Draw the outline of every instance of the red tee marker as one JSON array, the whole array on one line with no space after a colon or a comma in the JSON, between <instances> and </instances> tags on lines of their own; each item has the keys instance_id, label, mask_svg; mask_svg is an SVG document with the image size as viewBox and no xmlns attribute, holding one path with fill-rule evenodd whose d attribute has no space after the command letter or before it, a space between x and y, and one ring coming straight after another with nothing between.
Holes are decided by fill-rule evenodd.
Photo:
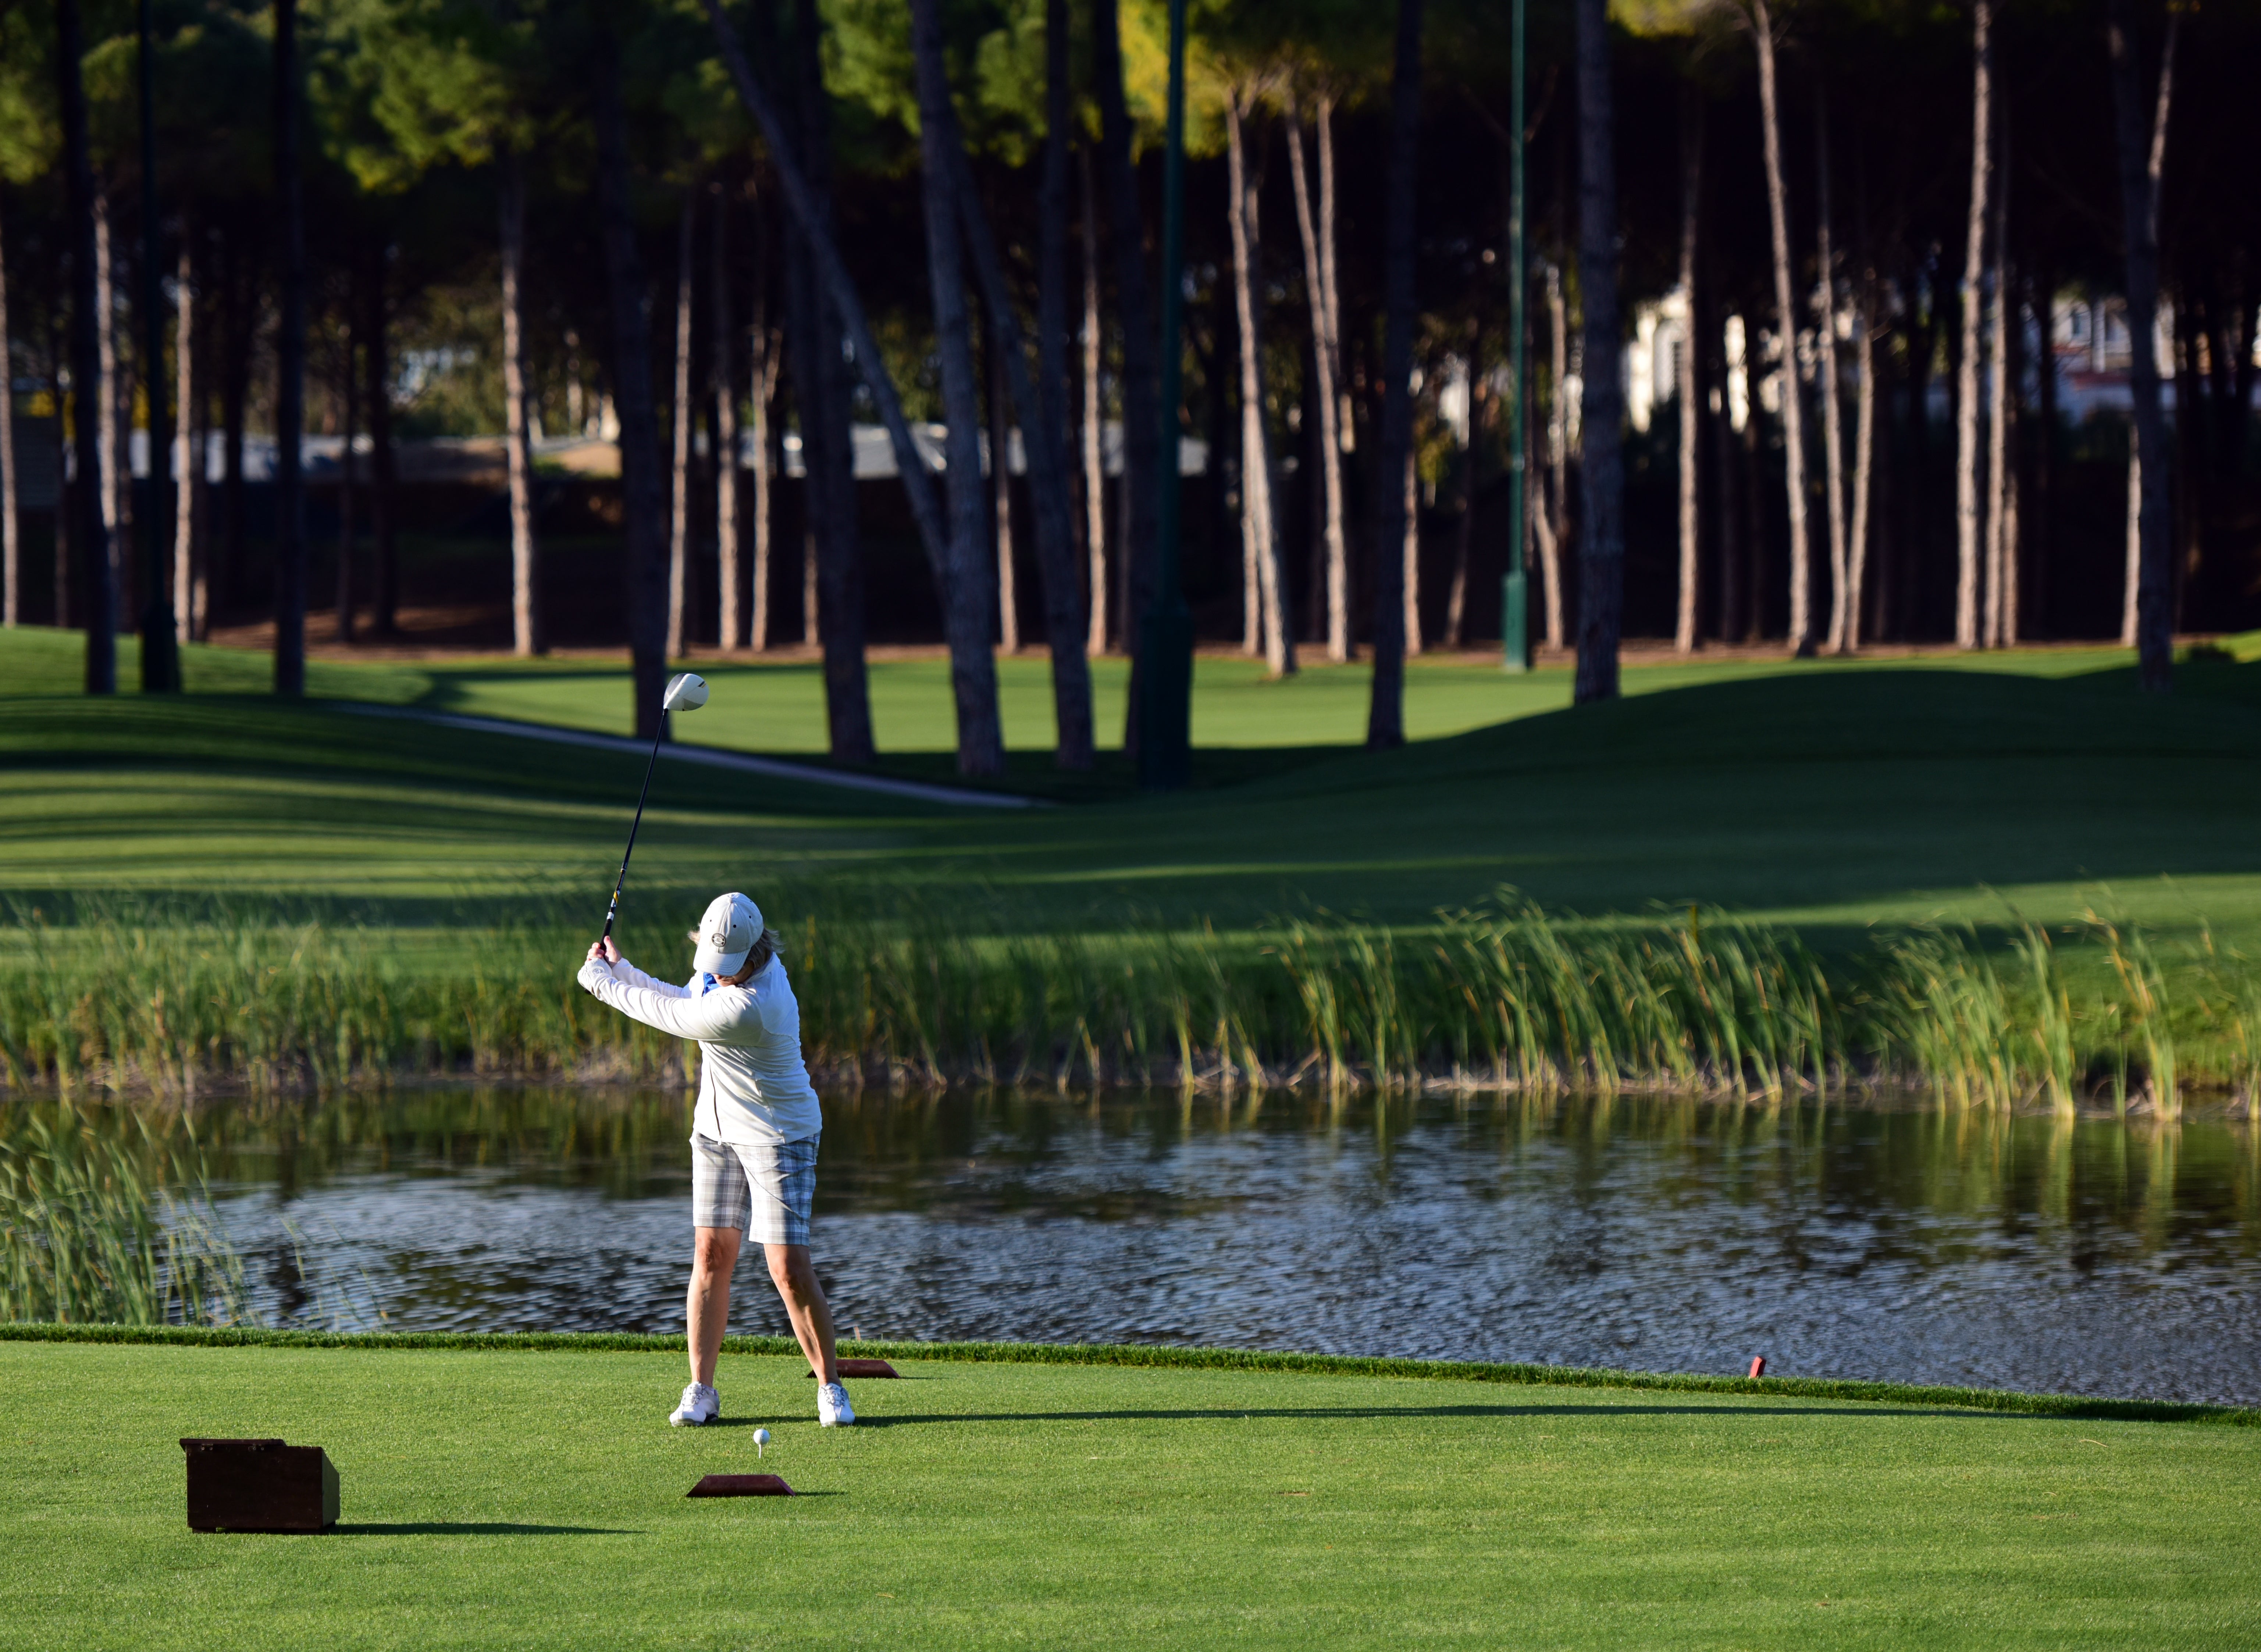
<instances>
[{"instance_id":1,"label":"red tee marker","mask_svg":"<svg viewBox=\"0 0 2261 1652\"><path fill-rule=\"evenodd\" d=\"M1748 1375L1750 1378L1756 1379L1763 1376L1765 1373L1766 1359L1763 1355L1753 1356Z\"/></svg>"},{"instance_id":2,"label":"red tee marker","mask_svg":"<svg viewBox=\"0 0 2261 1652\"><path fill-rule=\"evenodd\" d=\"M731 1474L717 1474L706 1476L685 1496L689 1498L704 1498L795 1495L788 1484L777 1476L769 1474L738 1475Z\"/></svg>"}]
</instances>

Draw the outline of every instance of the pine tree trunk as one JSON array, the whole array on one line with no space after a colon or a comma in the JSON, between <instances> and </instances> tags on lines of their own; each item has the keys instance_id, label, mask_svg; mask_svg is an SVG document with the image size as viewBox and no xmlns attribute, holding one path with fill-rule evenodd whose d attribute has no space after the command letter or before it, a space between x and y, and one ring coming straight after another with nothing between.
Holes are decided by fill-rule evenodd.
<instances>
[{"instance_id":1,"label":"pine tree trunk","mask_svg":"<svg viewBox=\"0 0 2261 1652\"><path fill-rule=\"evenodd\" d=\"M1863 369L1877 379L1871 396L1872 432L1867 445L1871 498L1868 535L1855 542L1868 557L1860 581L1865 608L1859 638L1864 644L1887 636L1899 564L1907 556L1908 535L1900 442L1905 425L1891 417L1896 396L1905 394L1909 370L1906 359L1916 330L1909 326L1910 341L1898 352L1878 349L1878 341L1889 341L1894 324L1886 320L1884 280L1872 260L1864 271L1863 331L1869 340Z\"/></svg>"},{"instance_id":2,"label":"pine tree trunk","mask_svg":"<svg viewBox=\"0 0 2261 1652\"><path fill-rule=\"evenodd\" d=\"M638 738L656 739L665 732L662 700L666 679L668 630L667 550L660 537L663 486L650 358L650 300L635 233L630 167L617 43L600 38L595 63L599 203L614 347L614 399L617 411L627 546L625 577L635 729Z\"/></svg>"},{"instance_id":3,"label":"pine tree trunk","mask_svg":"<svg viewBox=\"0 0 2261 1652\"><path fill-rule=\"evenodd\" d=\"M1292 183L1304 258L1306 293L1311 315L1313 377L1309 400L1317 417L1315 443L1318 459L1321 512L1319 528L1320 576L1314 589L1324 591L1326 657L1339 664L1352 656L1348 606L1348 557L1341 418L1343 397L1339 307L1334 280L1335 202L1331 97L1321 96L1314 111L1319 186L1315 207L1304 154L1301 116L1291 93L1288 110Z\"/></svg>"},{"instance_id":4,"label":"pine tree trunk","mask_svg":"<svg viewBox=\"0 0 2261 1652\"><path fill-rule=\"evenodd\" d=\"M371 441L371 482L369 499L373 586L371 630L381 638L398 634L398 564L395 537L396 461L392 440L386 263L384 244L377 241L368 283L368 320L364 342L367 414Z\"/></svg>"},{"instance_id":5,"label":"pine tree trunk","mask_svg":"<svg viewBox=\"0 0 2261 1652\"><path fill-rule=\"evenodd\" d=\"M1047 0L1045 16L1046 74L1046 133L1040 180L1039 208L1037 345L1039 421L1059 448L1062 485L1067 492L1069 539L1060 575L1066 587L1054 596L1052 571L1045 571L1046 610L1060 609L1066 628L1047 624L1048 642L1057 666L1069 654L1082 653L1086 660L1082 679L1088 693L1088 620L1082 577L1074 566L1073 483L1068 472L1075 463L1068 379L1069 312L1067 247L1069 216L1069 146L1073 118L1069 11L1066 0ZM1058 762L1062 768L1088 767L1088 752L1071 754L1063 736Z\"/></svg>"},{"instance_id":6,"label":"pine tree trunk","mask_svg":"<svg viewBox=\"0 0 2261 1652\"><path fill-rule=\"evenodd\" d=\"M771 643L771 590L773 540L772 500L775 440L772 429L772 410L780 352L769 315L769 243L759 194L750 193L755 237L750 291L749 386L750 412L752 542L750 576L750 619L747 644L757 653L766 651Z\"/></svg>"},{"instance_id":7,"label":"pine tree trunk","mask_svg":"<svg viewBox=\"0 0 2261 1652\"><path fill-rule=\"evenodd\" d=\"M2131 428L2126 476L2122 611L2119 643L2121 647L2135 648L2138 644L2143 557L2142 510L2143 496L2142 449L2139 433Z\"/></svg>"},{"instance_id":8,"label":"pine tree trunk","mask_svg":"<svg viewBox=\"0 0 2261 1652\"><path fill-rule=\"evenodd\" d=\"M1873 284L1864 272L1858 289L1855 341L1855 424L1842 652L1856 653L1862 643L1863 602L1866 586L1876 440L1877 384L1873 330L1877 310Z\"/></svg>"},{"instance_id":9,"label":"pine tree trunk","mask_svg":"<svg viewBox=\"0 0 2261 1652\"><path fill-rule=\"evenodd\" d=\"M817 531L812 526L803 535L801 572L801 645L805 650L820 647L822 635L818 568Z\"/></svg>"},{"instance_id":10,"label":"pine tree trunk","mask_svg":"<svg viewBox=\"0 0 2261 1652\"><path fill-rule=\"evenodd\" d=\"M685 190L678 216L671 453L665 651L669 661L682 657L689 548L693 438L693 247L695 186Z\"/></svg>"},{"instance_id":11,"label":"pine tree trunk","mask_svg":"<svg viewBox=\"0 0 2261 1652\"><path fill-rule=\"evenodd\" d=\"M122 378L118 360L116 324L116 266L107 190L97 188L96 198L96 299L99 379L96 392L101 420L96 459L98 495L108 539L111 580L120 608L127 607L122 577L131 477L121 484L130 418L120 418Z\"/></svg>"},{"instance_id":12,"label":"pine tree trunk","mask_svg":"<svg viewBox=\"0 0 2261 1652\"><path fill-rule=\"evenodd\" d=\"M1248 652L1262 651L1274 679L1295 671L1292 630L1283 598L1261 353L1262 333L1260 205L1261 179L1248 168L1244 126L1252 100L1244 88L1234 87L1227 100L1228 210L1238 350L1244 583Z\"/></svg>"},{"instance_id":13,"label":"pine tree trunk","mask_svg":"<svg viewBox=\"0 0 2261 1652\"><path fill-rule=\"evenodd\" d=\"M1774 36L1767 0L1751 0L1753 30L1758 54L1763 145L1773 259L1773 277L1782 355L1782 412L1784 437L1785 485L1790 533L1790 642L1798 655L1811 654L1816 643L1812 615L1812 576L1805 435L1797 347L1798 312L1794 298L1787 195L1783 166ZM1588 378L1595 370L1590 359Z\"/></svg>"},{"instance_id":14,"label":"pine tree trunk","mask_svg":"<svg viewBox=\"0 0 2261 1652\"><path fill-rule=\"evenodd\" d=\"M1243 653L1253 657L1264 650L1265 616L1260 570L1271 531L1271 505L1254 296L1252 288L1248 183L1244 127L1246 94L1237 83L1228 90L1226 105L1228 181L1225 202L1231 252L1240 411L1239 470Z\"/></svg>"},{"instance_id":15,"label":"pine tree trunk","mask_svg":"<svg viewBox=\"0 0 2261 1652\"><path fill-rule=\"evenodd\" d=\"M741 517L739 492L740 447L736 337L729 296L731 275L728 236L729 196L720 184L715 190L714 221L710 234L710 372L714 464L718 590L717 644L727 652L744 646Z\"/></svg>"},{"instance_id":16,"label":"pine tree trunk","mask_svg":"<svg viewBox=\"0 0 2261 1652\"><path fill-rule=\"evenodd\" d=\"M297 0L275 0L275 149L279 244L276 478L275 688L278 695L302 696L305 684L305 632L307 571L302 468L308 287L303 215L303 189L299 154L302 95L297 40Z\"/></svg>"},{"instance_id":17,"label":"pine tree trunk","mask_svg":"<svg viewBox=\"0 0 2261 1652\"><path fill-rule=\"evenodd\" d=\"M2002 581L2005 622L2004 646L2014 646L2035 632L2035 592L2027 582L2025 526L2040 488L2034 471L2038 456L2028 454L2023 386L2027 368L2024 293L2032 290L2022 271L2006 262L2002 277L2006 313L2003 349L2004 372L2007 386L2004 414L2005 470L2003 479ZM2033 306L2043 357L2033 366L2045 371L2049 345L2049 301L2037 298ZM2006 151L2003 164L2006 182L2008 168Z\"/></svg>"},{"instance_id":18,"label":"pine tree trunk","mask_svg":"<svg viewBox=\"0 0 2261 1652\"><path fill-rule=\"evenodd\" d=\"M1762 640L1766 619L1766 569L1769 564L1767 492L1763 434L1759 415L1760 408L1755 393L1749 403L1741 434L1746 538L1743 578L1747 621L1742 641L1754 645Z\"/></svg>"},{"instance_id":19,"label":"pine tree trunk","mask_svg":"<svg viewBox=\"0 0 2261 1652\"><path fill-rule=\"evenodd\" d=\"M65 499L72 517L70 537L82 564L85 614L84 687L89 695L116 693L115 634L116 588L112 580L109 539L100 494L101 478L93 460L102 443L103 409L97 397L84 392L102 382L97 320L97 218L99 208L90 159L87 108L82 75L83 41L78 0L56 0L57 60L72 262L70 348L72 378L82 390L71 401L73 439L79 472L76 487L66 487Z\"/></svg>"},{"instance_id":20,"label":"pine tree trunk","mask_svg":"<svg viewBox=\"0 0 2261 1652\"><path fill-rule=\"evenodd\" d=\"M78 489L68 477L73 424L62 413L69 406L64 392L66 347L61 339L62 317L76 309L76 284L66 279L68 304L50 306L48 320L48 391L57 413L54 455L58 489L53 539L53 600L54 626L60 629L71 626L70 585L71 557L76 529ZM75 257L76 233L75 222L68 227Z\"/></svg>"},{"instance_id":21,"label":"pine tree trunk","mask_svg":"<svg viewBox=\"0 0 2261 1652\"><path fill-rule=\"evenodd\" d=\"M1567 477L1568 468L1568 312L1559 268L1550 263L1546 269L1546 294L1549 314L1551 374L1546 509L1534 520L1546 585L1545 639L1547 648L1559 650L1567 645L1567 614L1562 544L1568 533Z\"/></svg>"},{"instance_id":22,"label":"pine tree trunk","mask_svg":"<svg viewBox=\"0 0 2261 1652\"><path fill-rule=\"evenodd\" d=\"M2012 557L2014 478L2011 472L2013 399L2009 357L2009 335L2013 321L2006 230L2008 178L2005 131L1993 195L1993 264L1986 339L1987 416L1986 508L1984 543L1985 571L1984 640L1986 646L2001 649L2015 640L2014 585L2007 568Z\"/></svg>"},{"instance_id":23,"label":"pine tree trunk","mask_svg":"<svg viewBox=\"0 0 2261 1652\"><path fill-rule=\"evenodd\" d=\"M1956 641L1964 650L1980 647L1981 550L1981 363L1986 230L1992 180L1992 0L1973 0L1974 34L1972 171L1967 220L1956 402L1956 492L1957 567Z\"/></svg>"},{"instance_id":24,"label":"pine tree trunk","mask_svg":"<svg viewBox=\"0 0 2261 1652\"><path fill-rule=\"evenodd\" d=\"M1124 598L1117 626L1132 664L1126 709L1125 751L1136 758L1141 664L1138 639L1149 601L1158 524L1157 506L1161 464L1179 463L1177 452L1163 452L1159 398L1159 341L1150 300L1139 195L1132 156L1134 134L1126 101L1116 0L1094 0L1095 75L1102 116L1102 142L1116 268L1116 301L1123 348L1119 382L1123 416L1123 459L1119 485L1124 521L1117 553Z\"/></svg>"},{"instance_id":25,"label":"pine tree trunk","mask_svg":"<svg viewBox=\"0 0 2261 1652\"><path fill-rule=\"evenodd\" d=\"M1698 339L1696 290L1705 130L1701 95L1690 84L1683 93L1680 285L1687 317L1683 344L1676 362L1676 397L1679 408L1677 466L1679 564L1675 647L1683 655L1696 649L1700 542L1698 469L1702 416L1698 401L1697 350Z\"/></svg>"},{"instance_id":26,"label":"pine tree trunk","mask_svg":"<svg viewBox=\"0 0 2261 1652\"><path fill-rule=\"evenodd\" d=\"M1850 593L1841 374L1837 342L1836 260L1833 245L1828 126L1826 98L1817 90L1815 111L1819 284L1817 363L1823 427L1826 521L1829 538L1831 603L1827 646L1833 654L1845 651L1849 627Z\"/></svg>"},{"instance_id":27,"label":"pine tree trunk","mask_svg":"<svg viewBox=\"0 0 2261 1652\"><path fill-rule=\"evenodd\" d=\"M958 729L958 770L970 778L1001 774L1003 757L990 627L995 596L982 485L980 391L973 357L955 170L946 146L954 134L937 7L940 0L912 0L912 40L918 88L927 257L946 433L944 480L949 529L944 610Z\"/></svg>"},{"instance_id":28,"label":"pine tree trunk","mask_svg":"<svg viewBox=\"0 0 2261 1652\"><path fill-rule=\"evenodd\" d=\"M1083 260L1083 312L1080 450L1084 480L1088 619L1086 644L1087 657L1106 653L1109 636L1109 565L1102 395L1102 332L1095 183L1088 144L1079 149Z\"/></svg>"},{"instance_id":29,"label":"pine tree trunk","mask_svg":"<svg viewBox=\"0 0 2261 1652\"><path fill-rule=\"evenodd\" d=\"M176 270L176 396L179 410L176 437L176 494L174 573L176 640L183 643L202 640L205 634L207 603L203 552L206 415L201 402L203 388L197 370L203 340L196 323L197 297L193 226L183 226Z\"/></svg>"},{"instance_id":30,"label":"pine tree trunk","mask_svg":"<svg viewBox=\"0 0 2261 1652\"><path fill-rule=\"evenodd\" d=\"M1382 425L1376 463L1373 629L1373 672L1367 744L1369 750L1392 749L1403 743L1403 662L1408 647L1406 572L1403 556L1390 553L1405 543L1410 528L1403 489L1390 485L1412 465L1414 333L1417 317L1415 218L1421 61L1422 0L1398 0L1392 85L1383 259L1385 302Z\"/></svg>"},{"instance_id":31,"label":"pine tree trunk","mask_svg":"<svg viewBox=\"0 0 2261 1652\"><path fill-rule=\"evenodd\" d=\"M7 381L0 384L0 626L13 629L21 622L21 571L13 421L12 338L8 315L4 243L0 243L0 378ZM183 284L183 301L185 312L188 288Z\"/></svg>"},{"instance_id":32,"label":"pine tree trunk","mask_svg":"<svg viewBox=\"0 0 2261 1652\"><path fill-rule=\"evenodd\" d=\"M2132 622L2127 628L2138 651L2142 683L2154 692L2168 692L2172 683L2169 499L2165 438L2156 348L2158 265L2157 215L2180 13L2169 14L2147 150L2132 0L2111 0L2109 37L2126 248L2128 323L2131 337L2130 381L2135 437L2130 470Z\"/></svg>"},{"instance_id":33,"label":"pine tree trunk","mask_svg":"<svg viewBox=\"0 0 2261 1652\"><path fill-rule=\"evenodd\" d=\"M852 448L852 390L840 349L843 334L868 340L844 319L856 300L843 269L836 284L826 274L838 263L832 244L831 155L829 99L822 75L821 18L812 0L796 0L792 47L794 132L789 138L772 110L760 118L794 225L786 257L788 331L804 462L801 583L802 646L821 649L825 679L829 750L836 764L865 766L874 757L865 647L865 605ZM894 452L937 593L942 584L938 513L925 459L909 442L907 423ZM742 99L752 107L760 90L725 24L709 10ZM885 415L894 391L882 367L867 372ZM782 49L772 40L765 58L784 61ZM755 11L766 27L769 8Z\"/></svg>"},{"instance_id":34,"label":"pine tree trunk","mask_svg":"<svg viewBox=\"0 0 2261 1652\"><path fill-rule=\"evenodd\" d=\"M1727 345L1727 323L1732 320L1741 326L1741 317L1720 316L1715 333L1719 341L1719 376L1722 406L1712 420L1716 509L1718 525L1719 592L1718 636L1729 645L1742 641L1747 632L1743 571L1748 561L1741 520L1742 493L1734 431L1734 376L1741 369Z\"/></svg>"},{"instance_id":35,"label":"pine tree trunk","mask_svg":"<svg viewBox=\"0 0 2261 1652\"><path fill-rule=\"evenodd\" d=\"M1584 341L1581 404L1583 506L1578 658L1574 698L1579 704L1617 696L1623 596L1624 557L1621 427L1624 415L1618 302L1618 229L1613 151L1614 122L1606 0L1576 0L1580 187L1579 252Z\"/></svg>"},{"instance_id":36,"label":"pine tree trunk","mask_svg":"<svg viewBox=\"0 0 2261 1652\"><path fill-rule=\"evenodd\" d=\"M338 532L333 603L339 641L348 645L355 640L355 522L354 518L355 446L358 420L357 345L360 329L356 320L348 323L344 346L339 396L343 412L338 491ZM354 313L353 294L349 289L347 305L348 314Z\"/></svg>"},{"instance_id":37,"label":"pine tree trunk","mask_svg":"<svg viewBox=\"0 0 2261 1652\"><path fill-rule=\"evenodd\" d=\"M1418 657L1423 650L1419 547L1419 495L1417 456L1414 444L1410 439L1403 466L1402 556L1403 648L1405 657Z\"/></svg>"},{"instance_id":38,"label":"pine tree trunk","mask_svg":"<svg viewBox=\"0 0 2261 1652\"><path fill-rule=\"evenodd\" d=\"M1328 448L1327 473L1333 478L1327 542L1328 636L1331 658L1346 661L1355 655L1352 614L1348 492L1344 457L1355 442L1344 363L1342 309L1338 273L1339 237L1332 97L1324 95L1317 100L1315 119L1317 177L1317 239L1330 370L1331 445Z\"/></svg>"},{"instance_id":39,"label":"pine tree trunk","mask_svg":"<svg viewBox=\"0 0 2261 1652\"><path fill-rule=\"evenodd\" d=\"M499 158L504 383L512 542L513 645L517 656L530 657L547 652L538 600L538 557L533 498L534 471L529 413L530 390L527 363L523 253L525 215L525 188L522 159L507 149Z\"/></svg>"},{"instance_id":40,"label":"pine tree trunk","mask_svg":"<svg viewBox=\"0 0 2261 1652\"><path fill-rule=\"evenodd\" d=\"M989 515L994 541L998 599L998 639L1001 652L1011 657L1021 650L1013 514L1010 451L1012 429L1011 406L1006 388L1004 355L993 321L983 328L986 377L985 407L987 416L987 457L990 499Z\"/></svg>"},{"instance_id":41,"label":"pine tree trunk","mask_svg":"<svg viewBox=\"0 0 2261 1652\"><path fill-rule=\"evenodd\" d=\"M1477 460L1482 449L1484 408L1490 393L1481 370L1481 320L1474 314L1468 322L1466 435L1461 455L1459 520L1456 525L1453 571L1448 586L1443 645L1454 651L1464 644L1466 593L1475 523ZM1510 556L1521 557L1519 537Z\"/></svg>"}]
</instances>

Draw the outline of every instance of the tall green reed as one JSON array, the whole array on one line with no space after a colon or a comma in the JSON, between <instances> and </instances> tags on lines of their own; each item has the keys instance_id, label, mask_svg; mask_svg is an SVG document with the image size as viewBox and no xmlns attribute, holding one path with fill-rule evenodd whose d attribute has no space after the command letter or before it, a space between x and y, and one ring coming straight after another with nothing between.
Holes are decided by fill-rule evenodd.
<instances>
[{"instance_id":1,"label":"tall green reed","mask_svg":"<svg viewBox=\"0 0 2261 1652\"><path fill-rule=\"evenodd\" d=\"M785 939L809 1057L833 1084L929 1087L966 1079L1020 1084L1166 1084L1248 1089L1315 1082L1334 1090L1432 1084L1763 1093L1878 1081L1934 1084L1960 1106L2077 1108L2087 1074L2140 1067L2162 1112L2176 1107L2197 1059L2252 1083L2261 1073L2261 971L2229 958L2195 972L2168 968L2142 933L2093 921L2071 951L2030 923L1994 945L1974 929L1911 930L1850 957L1824 958L1791 930L1702 910L1596 924L1561 918L1504 890L1494 902L1394 929L1314 910L1227 936L1131 917L1116 928L1064 932L969 927L963 914L864 891L834 903L806 895ZM276 923L251 905L74 911L71 923L0 914L0 1068L12 1086L186 1090L215 1080L285 1090L432 1074L674 1080L691 1071L679 1045L595 1003L571 979L586 945L587 914L529 900L492 921L413 930L298 913ZM686 945L671 925L628 930L629 953L660 975L682 973Z\"/></svg>"},{"instance_id":2,"label":"tall green reed","mask_svg":"<svg viewBox=\"0 0 2261 1652\"><path fill-rule=\"evenodd\" d=\"M21 1109L0 1135L0 1319L146 1324L232 1324L246 1320L244 1274L240 1260L212 1217L209 1187L195 1132L183 1120L134 1114L122 1124L102 1121L71 1107Z\"/></svg>"},{"instance_id":3,"label":"tall green reed","mask_svg":"<svg viewBox=\"0 0 2261 1652\"><path fill-rule=\"evenodd\" d=\"M2170 1018L2170 997L2166 980L2150 945L2141 931L2131 930L2123 935L2119 926L2089 913L2087 923L2105 945L2122 989L2122 1001L2147 1059L2149 1083L2154 1109L2161 1117L2179 1117L2181 1109L2177 1042Z\"/></svg>"}]
</instances>

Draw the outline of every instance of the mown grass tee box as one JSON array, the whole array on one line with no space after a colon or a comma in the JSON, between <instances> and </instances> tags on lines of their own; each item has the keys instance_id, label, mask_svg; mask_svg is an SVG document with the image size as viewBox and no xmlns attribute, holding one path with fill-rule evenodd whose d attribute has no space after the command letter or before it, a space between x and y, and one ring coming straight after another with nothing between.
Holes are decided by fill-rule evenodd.
<instances>
[{"instance_id":1,"label":"mown grass tee box","mask_svg":"<svg viewBox=\"0 0 2261 1652\"><path fill-rule=\"evenodd\" d=\"M895 1358L905 1380L859 1389L858 1427L820 1431L798 1363L784 1354L726 1354L719 1378L728 1426L668 1429L679 1353L0 1342L12 1440L0 1471L0 1642L82 1648L1196 1645L2243 1647L2261 1634L2261 1429L1748 1393L1497 1383L1297 1371ZM179 1435L192 1428L321 1440L342 1466L344 1517L327 1537L200 1536L182 1524ZM685 1499L703 1474L753 1472L755 1426L773 1431L764 1467L793 1483L793 1498Z\"/></svg>"}]
</instances>

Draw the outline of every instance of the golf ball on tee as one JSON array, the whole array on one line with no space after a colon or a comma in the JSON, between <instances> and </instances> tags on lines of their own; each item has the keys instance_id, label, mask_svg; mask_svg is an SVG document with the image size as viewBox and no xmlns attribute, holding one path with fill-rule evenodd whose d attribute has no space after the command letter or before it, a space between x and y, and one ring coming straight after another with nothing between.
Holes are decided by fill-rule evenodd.
<instances>
[{"instance_id":1,"label":"golf ball on tee","mask_svg":"<svg viewBox=\"0 0 2261 1652\"><path fill-rule=\"evenodd\" d=\"M762 1449L770 1442L772 1436L766 1428L757 1428L753 1436L757 1450L757 1457L762 1454Z\"/></svg>"}]
</instances>

